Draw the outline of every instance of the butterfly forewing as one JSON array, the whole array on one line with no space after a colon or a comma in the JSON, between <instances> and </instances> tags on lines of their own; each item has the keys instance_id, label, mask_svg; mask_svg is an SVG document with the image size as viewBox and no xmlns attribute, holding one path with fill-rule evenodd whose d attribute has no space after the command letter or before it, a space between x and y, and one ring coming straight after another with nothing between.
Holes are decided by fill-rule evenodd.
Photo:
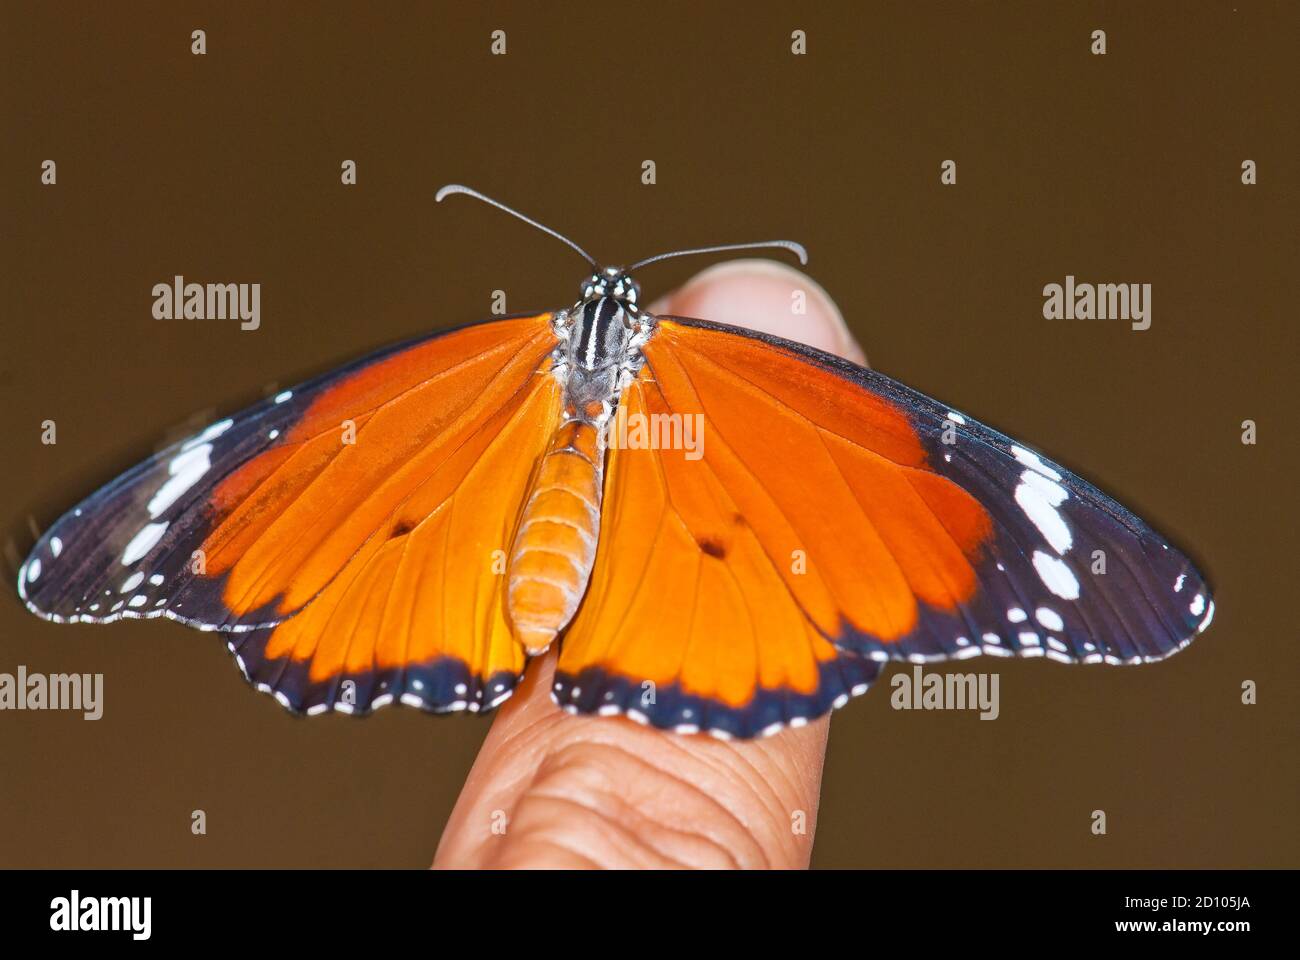
<instances>
[{"instance_id":1,"label":"butterfly forewing","mask_svg":"<svg viewBox=\"0 0 1300 960\"><path fill-rule=\"evenodd\" d=\"M514 508L498 486L525 484L530 466L527 435L513 431L514 457L485 471L486 454L523 408L548 430L555 415L554 382L544 373L554 341L548 314L478 324L395 346L263 402L160 452L87 498L44 533L19 572L19 591L30 609L49 620L103 622L123 617L168 616L201 628L251 634L237 641L246 662L257 665L257 682L304 707L331 701L321 685L345 674L366 680L377 670L398 670L412 657L426 663L457 650L467 675L449 683L447 702L484 671L516 674L523 663L491 642L490 590L464 591L478 605L468 614L451 601L417 623L417 636L400 650L380 646L373 629L374 609L345 629L343 620L312 619L319 636L297 629L292 645L278 632L319 598L346 615L357 593L331 588L341 576L372 576L380 560L396 575L392 543L402 543L408 556L420 525L446 507L472 474L489 503L477 510L485 526L461 546L506 549L511 522ZM345 646L346 654L325 641L326 633ZM447 628L459 633L444 644ZM474 630L458 618L471 616Z\"/></svg>"},{"instance_id":2,"label":"butterfly forewing","mask_svg":"<svg viewBox=\"0 0 1300 960\"><path fill-rule=\"evenodd\" d=\"M1010 439L883 376L811 348L713 323L660 317L642 377L624 396L632 412L701 418L699 459L673 449L614 449L605 526L590 593L564 645L555 688L559 702L586 712L628 712L661 726L687 726L706 709L720 732L744 736L814 716L867 686L860 664L894 659L921 661L989 654L1051 657L1063 661L1139 662L1173 653L1206 627L1214 611L1208 588L1189 560L1112 498ZM847 679L824 675L834 664Z\"/></svg>"}]
</instances>

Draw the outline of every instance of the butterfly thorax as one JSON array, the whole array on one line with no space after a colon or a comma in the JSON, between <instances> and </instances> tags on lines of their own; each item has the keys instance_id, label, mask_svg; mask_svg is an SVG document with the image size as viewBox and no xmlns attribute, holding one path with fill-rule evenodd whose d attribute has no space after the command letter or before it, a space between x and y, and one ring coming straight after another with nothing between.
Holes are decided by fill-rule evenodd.
<instances>
[{"instance_id":1,"label":"butterfly thorax","mask_svg":"<svg viewBox=\"0 0 1300 960\"><path fill-rule=\"evenodd\" d=\"M552 356L552 374L563 389L562 413L527 497L515 538L508 571L508 613L518 639L532 655L544 651L574 615L589 582L599 535L605 452L605 429L614 414L620 394L635 379L644 362L641 350L653 331L653 318L637 309L637 285L620 271L612 269L593 275L584 285L582 299L570 310L557 313L552 324L559 342Z\"/></svg>"}]
</instances>

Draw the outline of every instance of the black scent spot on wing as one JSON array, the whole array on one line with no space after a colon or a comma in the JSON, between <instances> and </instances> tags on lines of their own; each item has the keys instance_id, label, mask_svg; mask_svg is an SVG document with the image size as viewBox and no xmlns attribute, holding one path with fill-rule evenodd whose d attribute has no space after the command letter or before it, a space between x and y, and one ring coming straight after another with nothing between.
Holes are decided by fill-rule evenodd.
<instances>
[{"instance_id":1,"label":"black scent spot on wing","mask_svg":"<svg viewBox=\"0 0 1300 960\"><path fill-rule=\"evenodd\" d=\"M390 539L396 539L409 533L414 529L414 525L405 520L398 520L394 525L390 535Z\"/></svg>"},{"instance_id":2,"label":"black scent spot on wing","mask_svg":"<svg viewBox=\"0 0 1300 960\"><path fill-rule=\"evenodd\" d=\"M716 558L721 559L726 558L726 549L722 543L714 538L705 537L697 540L698 545L704 553Z\"/></svg>"},{"instance_id":3,"label":"black scent spot on wing","mask_svg":"<svg viewBox=\"0 0 1300 960\"><path fill-rule=\"evenodd\" d=\"M734 513L732 518L735 525L738 526L746 526L746 521L743 515L739 513Z\"/></svg>"}]
</instances>

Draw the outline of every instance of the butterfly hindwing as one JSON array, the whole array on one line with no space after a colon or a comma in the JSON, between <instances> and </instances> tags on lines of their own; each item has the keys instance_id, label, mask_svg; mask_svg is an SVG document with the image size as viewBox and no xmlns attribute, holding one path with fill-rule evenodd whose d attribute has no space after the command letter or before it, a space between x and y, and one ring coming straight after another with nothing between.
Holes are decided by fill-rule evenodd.
<instances>
[{"instance_id":1,"label":"butterfly hindwing","mask_svg":"<svg viewBox=\"0 0 1300 960\"><path fill-rule=\"evenodd\" d=\"M622 416L657 415L670 427L697 421L698 449L612 449L605 522L589 595L564 642L555 692L561 703L586 712L633 710L659 726L683 725L679 702L692 697L693 713L708 709L723 732L744 735L815 715L847 699L828 670L859 671L885 660L926 661L987 653L1085 661L1134 662L1167 656L1204 629L1214 611L1208 588L1191 563L1136 517L1090 485L1007 438L883 376L812 348L703 321L660 317L641 376L624 395ZM642 688L671 693L648 702L628 694ZM847 680L849 694L875 676Z\"/></svg>"},{"instance_id":2,"label":"butterfly hindwing","mask_svg":"<svg viewBox=\"0 0 1300 960\"><path fill-rule=\"evenodd\" d=\"M478 324L391 348L243 412L161 452L103 488L55 523L39 540L19 574L19 591L32 611L53 620L103 622L126 616L165 616L229 634L229 644L250 680L294 709L363 712L396 696L433 710L487 707L507 695L524 664L501 616L500 578L490 567L507 550L519 501L558 412L558 387L546 371L554 341L548 314Z\"/></svg>"}]
</instances>

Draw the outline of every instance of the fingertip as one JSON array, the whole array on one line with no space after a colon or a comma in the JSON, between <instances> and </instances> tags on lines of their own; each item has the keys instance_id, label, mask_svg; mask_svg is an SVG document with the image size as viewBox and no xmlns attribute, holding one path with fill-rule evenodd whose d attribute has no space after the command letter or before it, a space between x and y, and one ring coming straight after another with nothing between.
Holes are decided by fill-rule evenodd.
<instances>
[{"instance_id":1,"label":"fingertip","mask_svg":"<svg viewBox=\"0 0 1300 960\"><path fill-rule=\"evenodd\" d=\"M849 331L842 314L828 293L813 279L795 268L776 261L763 259L741 259L718 264L699 273L683 287L653 304L648 311L703 319L772 334L810 345L866 365L865 353Z\"/></svg>"}]
</instances>

